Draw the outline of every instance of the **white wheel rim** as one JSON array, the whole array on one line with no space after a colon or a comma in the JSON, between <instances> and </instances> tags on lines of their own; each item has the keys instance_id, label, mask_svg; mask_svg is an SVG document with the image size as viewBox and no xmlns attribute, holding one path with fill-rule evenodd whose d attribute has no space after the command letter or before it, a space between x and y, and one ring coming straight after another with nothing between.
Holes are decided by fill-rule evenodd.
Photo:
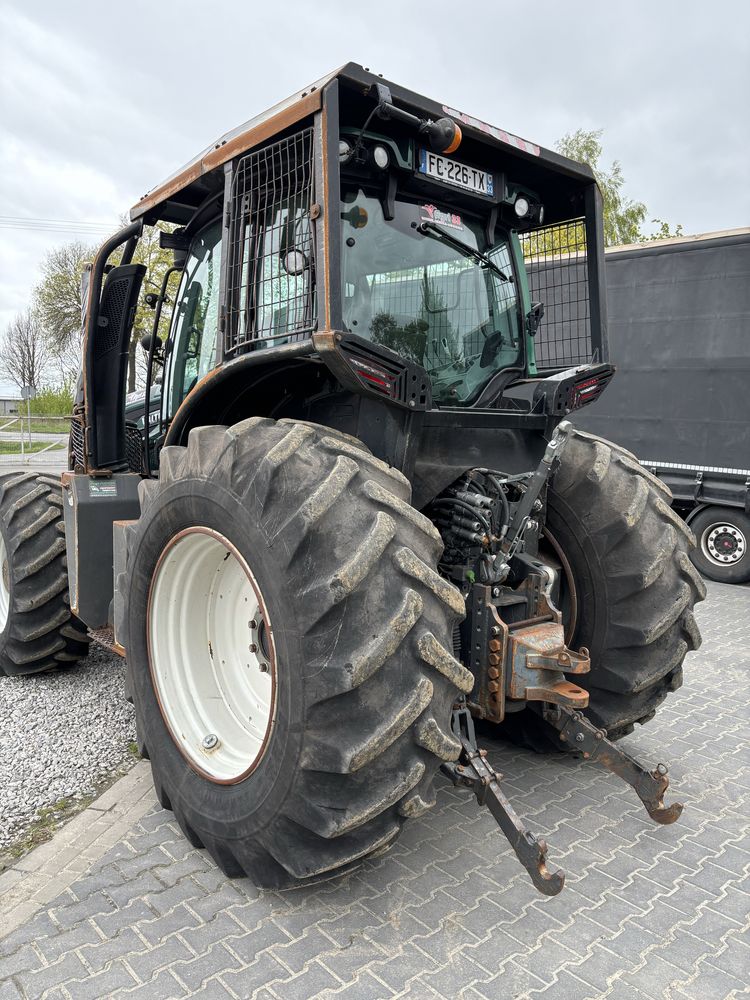
<instances>
[{"instance_id":1,"label":"white wheel rim","mask_svg":"<svg viewBox=\"0 0 750 1000\"><path fill-rule=\"evenodd\" d=\"M163 550L150 587L147 630L151 672L162 715L179 750L195 770L216 783L229 784L243 779L258 765L267 746L275 715L276 665L271 624L257 583L246 561L224 536L210 528L196 526L178 533Z\"/></svg>"},{"instance_id":2,"label":"white wheel rim","mask_svg":"<svg viewBox=\"0 0 750 1000\"><path fill-rule=\"evenodd\" d=\"M721 566L734 565L743 558L747 550L747 543L744 533L734 525L724 522L717 522L707 527L701 535L701 548L704 556L716 565Z\"/></svg>"},{"instance_id":3,"label":"white wheel rim","mask_svg":"<svg viewBox=\"0 0 750 1000\"><path fill-rule=\"evenodd\" d=\"M4 631L9 617L10 603L10 571L9 560L6 548L2 534L0 534L0 632Z\"/></svg>"}]
</instances>

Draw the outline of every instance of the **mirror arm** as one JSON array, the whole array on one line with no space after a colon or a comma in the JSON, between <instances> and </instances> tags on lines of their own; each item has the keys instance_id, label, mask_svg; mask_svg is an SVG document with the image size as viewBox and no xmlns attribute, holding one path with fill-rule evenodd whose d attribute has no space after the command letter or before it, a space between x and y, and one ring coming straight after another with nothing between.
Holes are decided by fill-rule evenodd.
<instances>
[{"instance_id":1,"label":"mirror arm","mask_svg":"<svg viewBox=\"0 0 750 1000\"><path fill-rule=\"evenodd\" d=\"M540 325L545 312L544 303L540 302L532 302L530 311L526 314L526 331L530 337L535 337Z\"/></svg>"},{"instance_id":2,"label":"mirror arm","mask_svg":"<svg viewBox=\"0 0 750 1000\"><path fill-rule=\"evenodd\" d=\"M155 310L151 341L148 354L145 393L145 405L144 428L145 442L144 449L146 478L151 478L150 455L150 393L154 359L156 354L158 338L158 331L163 305L165 300L169 280L173 273L182 270L182 265L174 265L165 272ZM161 434L161 410L159 416L159 434Z\"/></svg>"}]
</instances>

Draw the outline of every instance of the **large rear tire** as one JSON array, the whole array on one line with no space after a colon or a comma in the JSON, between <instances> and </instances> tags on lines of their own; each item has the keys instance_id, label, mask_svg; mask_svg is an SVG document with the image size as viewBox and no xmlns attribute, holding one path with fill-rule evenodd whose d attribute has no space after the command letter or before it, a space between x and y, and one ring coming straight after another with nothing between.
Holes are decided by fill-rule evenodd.
<instances>
[{"instance_id":1,"label":"large rear tire","mask_svg":"<svg viewBox=\"0 0 750 1000\"><path fill-rule=\"evenodd\" d=\"M161 453L159 481L143 481L141 488L142 517L129 529L127 571L118 582L118 594L125 594L126 647L141 745L150 760L161 805L172 810L191 844L205 847L228 876L248 875L258 886L275 887L304 883L342 871L391 846L405 821L433 804L432 778L442 761L456 759L461 748L450 730L451 707L458 691L472 688L472 676L450 653L453 624L464 614L464 599L435 569L443 545L433 525L409 505L409 481L370 454L358 440L308 423L252 418L230 428L205 427L192 430L187 447L169 447ZM241 611L227 616L225 602L234 601ZM267 681L258 681L259 657L267 671Z\"/></svg>"},{"instance_id":2,"label":"large rear tire","mask_svg":"<svg viewBox=\"0 0 750 1000\"><path fill-rule=\"evenodd\" d=\"M89 639L84 626L72 615L69 605L61 484L58 478L27 471L14 471L0 475L0 675L15 676L44 672L73 664L88 655Z\"/></svg>"},{"instance_id":3,"label":"large rear tire","mask_svg":"<svg viewBox=\"0 0 750 1000\"><path fill-rule=\"evenodd\" d=\"M670 506L671 494L665 485L640 465L634 456L617 445L576 429L570 435L548 493L547 531L566 558L575 596L575 622L569 644L574 650L586 645L591 655L591 673L570 679L590 691L589 718L615 739L632 732L635 724L649 721L669 692L681 687L684 656L700 646L700 635L693 613L694 605L705 597L705 586L689 557L695 543L691 530ZM549 728L529 709L508 718L504 730L512 738L542 750L557 746L549 736ZM564 618L573 614L569 596L563 603Z\"/></svg>"}]
</instances>

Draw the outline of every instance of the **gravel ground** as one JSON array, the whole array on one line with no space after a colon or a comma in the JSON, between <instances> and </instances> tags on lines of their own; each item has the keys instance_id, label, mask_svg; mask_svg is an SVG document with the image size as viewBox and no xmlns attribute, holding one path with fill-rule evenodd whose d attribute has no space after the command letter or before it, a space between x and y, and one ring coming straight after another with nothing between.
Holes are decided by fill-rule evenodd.
<instances>
[{"instance_id":1,"label":"gravel ground","mask_svg":"<svg viewBox=\"0 0 750 1000\"><path fill-rule=\"evenodd\" d=\"M63 797L80 797L93 791L98 783L125 762L135 759L128 747L135 739L134 709L124 698L125 665L123 660L93 644L88 659L72 668L26 678L0 678L0 850L17 840L36 818L39 810L57 803Z\"/></svg>"}]
</instances>

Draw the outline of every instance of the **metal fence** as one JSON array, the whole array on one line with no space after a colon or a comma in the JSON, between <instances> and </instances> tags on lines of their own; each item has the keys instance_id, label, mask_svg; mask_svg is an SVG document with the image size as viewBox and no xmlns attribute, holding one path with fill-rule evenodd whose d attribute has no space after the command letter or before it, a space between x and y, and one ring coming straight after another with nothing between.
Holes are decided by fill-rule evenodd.
<instances>
[{"instance_id":1,"label":"metal fence","mask_svg":"<svg viewBox=\"0 0 750 1000\"><path fill-rule=\"evenodd\" d=\"M70 416L40 416L20 414L16 415L0 415L0 470L16 467L41 468L57 471L67 467L67 453L70 424Z\"/></svg>"}]
</instances>

